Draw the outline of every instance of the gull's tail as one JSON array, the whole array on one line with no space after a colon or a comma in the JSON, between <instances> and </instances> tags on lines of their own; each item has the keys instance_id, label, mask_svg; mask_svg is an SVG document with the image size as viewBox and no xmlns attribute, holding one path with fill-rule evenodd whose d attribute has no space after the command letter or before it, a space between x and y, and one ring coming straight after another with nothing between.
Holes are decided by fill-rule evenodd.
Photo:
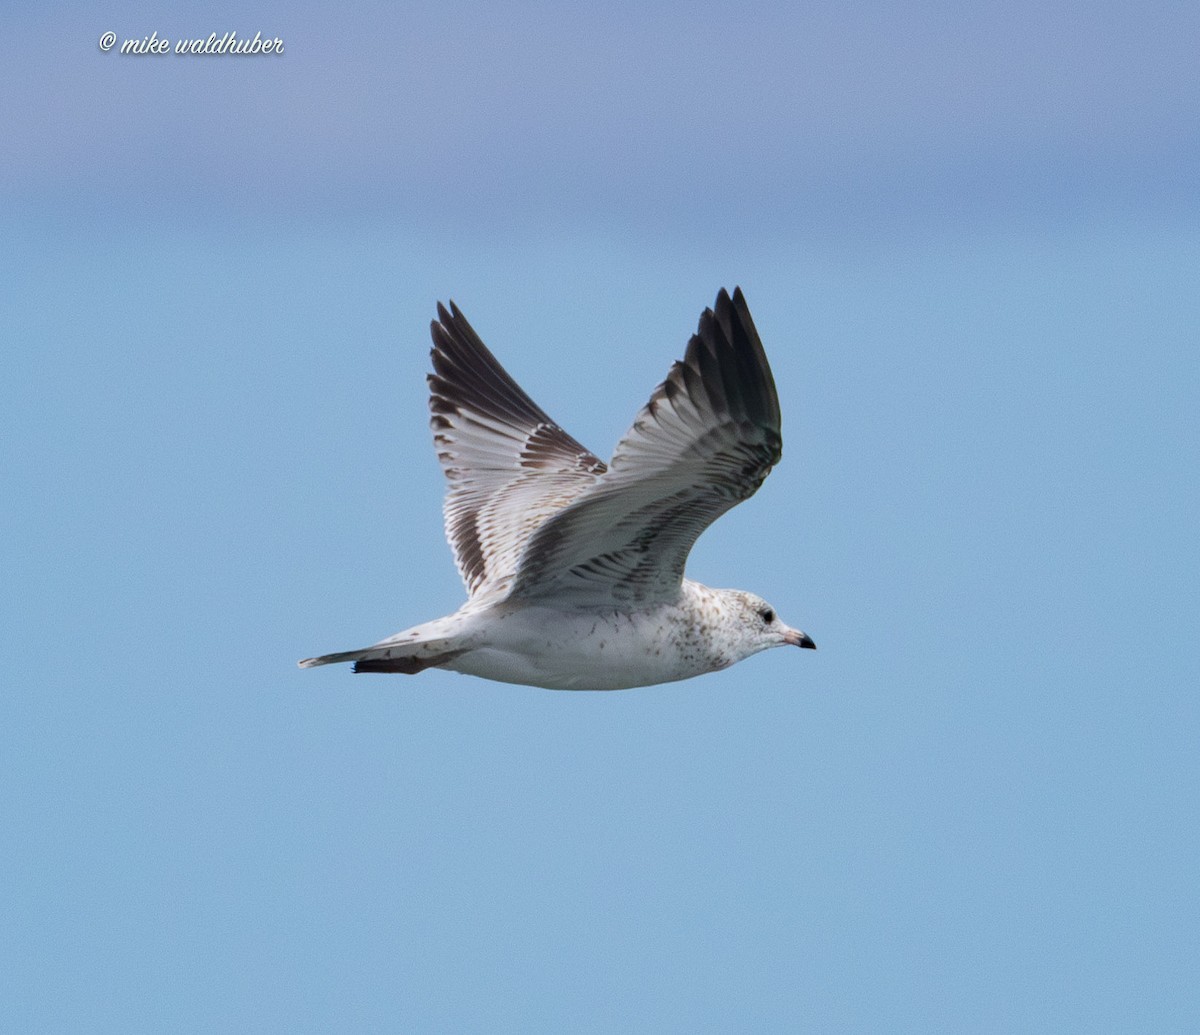
<instances>
[{"instance_id":1,"label":"gull's tail","mask_svg":"<svg viewBox=\"0 0 1200 1035\"><path fill-rule=\"evenodd\" d=\"M308 668L331 664L351 661L358 662L371 653L371 647L359 650L335 653L299 660L298 665L302 668Z\"/></svg>"},{"instance_id":2,"label":"gull's tail","mask_svg":"<svg viewBox=\"0 0 1200 1035\"><path fill-rule=\"evenodd\" d=\"M353 673L370 672L416 674L428 668L441 666L463 654L463 649L429 653L427 644L414 644L405 649L398 647L384 649L370 648L354 651L335 653L302 660L298 662L299 667L305 668L350 661L354 662Z\"/></svg>"},{"instance_id":3,"label":"gull's tail","mask_svg":"<svg viewBox=\"0 0 1200 1035\"><path fill-rule=\"evenodd\" d=\"M468 648L459 646L453 638L444 635L430 636L438 622L432 622L406 631L372 646L352 651L333 653L298 661L299 668L308 668L343 662L355 662L353 672L375 672L415 674L428 668L442 666L464 653Z\"/></svg>"}]
</instances>

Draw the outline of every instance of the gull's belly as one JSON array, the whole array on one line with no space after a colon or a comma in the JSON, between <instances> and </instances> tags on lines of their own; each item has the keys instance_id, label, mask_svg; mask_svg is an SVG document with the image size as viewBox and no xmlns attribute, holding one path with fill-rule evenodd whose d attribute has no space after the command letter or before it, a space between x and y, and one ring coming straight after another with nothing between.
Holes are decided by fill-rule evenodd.
<instances>
[{"instance_id":1,"label":"gull's belly","mask_svg":"<svg viewBox=\"0 0 1200 1035\"><path fill-rule=\"evenodd\" d=\"M487 637L480 644L442 666L448 669L499 681L568 690L610 690L637 687L687 678L720 667L702 651L681 649L678 608L665 605L646 612L564 612L541 608L526 608L507 614L489 616Z\"/></svg>"}]
</instances>

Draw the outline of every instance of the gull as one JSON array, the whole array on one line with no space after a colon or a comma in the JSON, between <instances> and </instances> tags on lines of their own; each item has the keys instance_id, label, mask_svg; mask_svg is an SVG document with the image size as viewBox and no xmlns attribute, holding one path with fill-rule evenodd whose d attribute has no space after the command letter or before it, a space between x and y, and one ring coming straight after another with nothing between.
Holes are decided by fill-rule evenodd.
<instances>
[{"instance_id":1,"label":"gull","mask_svg":"<svg viewBox=\"0 0 1200 1035\"><path fill-rule=\"evenodd\" d=\"M482 342L452 300L432 324L431 425L438 457L448 482L444 511L446 533L469 599L453 614L415 626L365 648L301 660L301 668L354 661L354 672L415 674L434 667L510 683L566 690L615 690L679 680L724 669L762 650L787 645L816 648L808 634L785 625L766 601L749 591L710 588L683 576L687 557L698 536L721 515L754 494L781 455L781 415L773 376L742 292L736 287L732 297L722 288L712 309L705 309L683 359L672 366L606 464L562 429L523 391Z\"/></svg>"}]
</instances>

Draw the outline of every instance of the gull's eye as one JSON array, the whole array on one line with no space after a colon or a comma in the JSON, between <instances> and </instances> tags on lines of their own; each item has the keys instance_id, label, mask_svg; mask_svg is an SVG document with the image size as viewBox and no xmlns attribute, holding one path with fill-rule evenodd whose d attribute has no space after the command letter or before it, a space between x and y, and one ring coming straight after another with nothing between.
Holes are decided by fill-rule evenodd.
<instances>
[{"instance_id":1,"label":"gull's eye","mask_svg":"<svg viewBox=\"0 0 1200 1035\"><path fill-rule=\"evenodd\" d=\"M774 611L768 607L760 611L759 614L765 624L770 624L774 622L776 617Z\"/></svg>"}]
</instances>

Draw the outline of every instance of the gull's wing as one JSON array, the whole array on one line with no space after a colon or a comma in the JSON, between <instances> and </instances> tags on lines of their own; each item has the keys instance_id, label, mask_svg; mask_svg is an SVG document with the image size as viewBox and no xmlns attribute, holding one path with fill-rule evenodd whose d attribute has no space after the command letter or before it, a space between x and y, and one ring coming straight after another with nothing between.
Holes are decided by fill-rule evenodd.
<instances>
[{"instance_id":1,"label":"gull's wing","mask_svg":"<svg viewBox=\"0 0 1200 1035\"><path fill-rule=\"evenodd\" d=\"M433 373L429 375L431 420L437 454L449 483L444 505L445 529L461 575L472 599L508 592L530 535L548 518L588 488L607 467L556 424L508 375L451 301L449 313L439 302L438 319L431 324Z\"/></svg>"},{"instance_id":2,"label":"gull's wing","mask_svg":"<svg viewBox=\"0 0 1200 1035\"><path fill-rule=\"evenodd\" d=\"M533 534L522 555L511 597L524 599L552 598L556 603L582 607L656 603L675 599L679 591L687 556L698 536L719 516L753 494L781 455L781 420L776 388L763 348L740 288L731 297L722 289L714 309L705 310L682 362L676 363L617 447L607 471L594 478L574 501L556 510Z\"/></svg>"}]
</instances>

